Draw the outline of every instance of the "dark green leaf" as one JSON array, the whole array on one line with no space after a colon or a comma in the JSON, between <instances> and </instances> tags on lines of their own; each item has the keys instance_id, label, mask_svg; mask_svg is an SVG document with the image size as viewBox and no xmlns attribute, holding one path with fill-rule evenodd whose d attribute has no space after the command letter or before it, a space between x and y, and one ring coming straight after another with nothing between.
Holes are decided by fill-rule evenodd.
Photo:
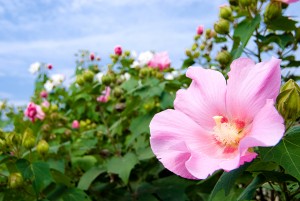
<instances>
[{"instance_id":1,"label":"dark green leaf","mask_svg":"<svg viewBox=\"0 0 300 201\"><path fill-rule=\"evenodd\" d=\"M97 166L92 168L83 174L82 177L81 177L77 187L82 190L88 190L89 187L94 180L102 173L106 171L106 169L105 168L101 166Z\"/></svg>"},{"instance_id":2,"label":"dark green leaf","mask_svg":"<svg viewBox=\"0 0 300 201\"><path fill-rule=\"evenodd\" d=\"M183 70L184 69L189 67L193 65L194 63L195 65L195 61L191 58L187 58L189 59L185 59L182 65Z\"/></svg>"},{"instance_id":3,"label":"dark green leaf","mask_svg":"<svg viewBox=\"0 0 300 201\"><path fill-rule=\"evenodd\" d=\"M269 25L268 23L268 28L274 30L291 31L296 29L296 26L295 26L297 22L293 20L288 17L284 16L283 16L276 18L276 20L272 20L272 23L271 21Z\"/></svg>"},{"instance_id":4,"label":"dark green leaf","mask_svg":"<svg viewBox=\"0 0 300 201\"><path fill-rule=\"evenodd\" d=\"M266 182L266 178L262 175L257 175L259 176L255 177L252 181L241 194L238 198L237 200L240 201L246 200L250 200L253 199L256 189L262 185L262 184Z\"/></svg>"}]
</instances>

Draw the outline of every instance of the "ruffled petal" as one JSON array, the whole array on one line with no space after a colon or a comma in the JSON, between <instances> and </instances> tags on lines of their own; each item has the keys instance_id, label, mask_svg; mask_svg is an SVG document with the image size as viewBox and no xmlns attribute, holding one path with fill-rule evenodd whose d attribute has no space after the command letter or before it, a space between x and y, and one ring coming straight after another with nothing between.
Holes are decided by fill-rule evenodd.
<instances>
[{"instance_id":1,"label":"ruffled petal","mask_svg":"<svg viewBox=\"0 0 300 201\"><path fill-rule=\"evenodd\" d=\"M229 77L227 85L226 104L227 111L231 118L235 118L250 122L252 121L254 117L265 104L266 99L271 99L275 100L279 92L281 80L280 67L280 62L281 60L273 58L267 62L262 62L255 65L250 59L241 58L234 61L231 66L231 71L228 73Z\"/></svg>"},{"instance_id":2,"label":"ruffled petal","mask_svg":"<svg viewBox=\"0 0 300 201\"><path fill-rule=\"evenodd\" d=\"M274 104L273 100L268 99L264 107L260 110L254 118L253 123L252 123L250 132L242 139L240 143L240 147L244 149L247 149L251 147L262 146L273 146L277 144L281 139L283 136L285 130L284 121L276 109L273 104Z\"/></svg>"},{"instance_id":3,"label":"ruffled petal","mask_svg":"<svg viewBox=\"0 0 300 201\"><path fill-rule=\"evenodd\" d=\"M203 144L209 143L209 138L203 129L195 122L188 116L183 113L179 111L173 110L166 110L155 115L150 124L150 141L151 147L154 153L167 169L182 177L196 179L189 172L186 168L185 163L190 158L191 154L190 148L188 146L187 141L194 141L199 142L200 146L203 142Z\"/></svg>"},{"instance_id":4,"label":"ruffled petal","mask_svg":"<svg viewBox=\"0 0 300 201\"><path fill-rule=\"evenodd\" d=\"M221 115L225 115L225 105L226 83L225 79L222 74L216 71L212 70L204 69L200 67L190 67L185 75L193 80L191 84L188 89L182 89L177 92L175 101L174 102L174 106L176 110L179 110L184 113L190 117L204 128L207 129L212 129L215 124L213 116Z\"/></svg>"}]
</instances>

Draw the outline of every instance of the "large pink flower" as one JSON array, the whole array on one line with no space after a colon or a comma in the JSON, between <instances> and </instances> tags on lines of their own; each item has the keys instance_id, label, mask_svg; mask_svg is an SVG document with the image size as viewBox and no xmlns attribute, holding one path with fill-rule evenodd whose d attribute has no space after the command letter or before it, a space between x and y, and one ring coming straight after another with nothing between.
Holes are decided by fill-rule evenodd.
<instances>
[{"instance_id":1,"label":"large pink flower","mask_svg":"<svg viewBox=\"0 0 300 201\"><path fill-rule=\"evenodd\" d=\"M162 70L166 69L170 67L170 64L171 62L167 52L165 51L166 52L155 53L151 60L149 61L148 66L152 67L153 68L160 68L158 69Z\"/></svg>"},{"instance_id":2,"label":"large pink flower","mask_svg":"<svg viewBox=\"0 0 300 201\"><path fill-rule=\"evenodd\" d=\"M280 67L280 60L273 58L269 61L256 64L250 59L241 58L234 61L231 65L231 69L227 83L222 74L213 70L204 69L200 67L190 67L187 71L186 75L193 80L188 89L182 89L177 92L174 104L175 109L166 110L155 115L150 124L150 130L151 136L150 141L153 152L166 168L175 173L183 177L193 179L204 179L210 175L215 171L221 169L228 171L237 168L245 162L251 162L257 155L252 148L258 146L272 146L278 143L282 137L285 129L283 123L283 119L279 114L273 105L276 98L279 92L281 80Z\"/></svg>"},{"instance_id":3,"label":"large pink flower","mask_svg":"<svg viewBox=\"0 0 300 201\"><path fill-rule=\"evenodd\" d=\"M33 123L38 117L38 119L43 120L45 116L45 114L42 110L40 106L35 104L36 103L30 102L27 107L25 111L24 112L25 116L27 116Z\"/></svg>"}]
</instances>

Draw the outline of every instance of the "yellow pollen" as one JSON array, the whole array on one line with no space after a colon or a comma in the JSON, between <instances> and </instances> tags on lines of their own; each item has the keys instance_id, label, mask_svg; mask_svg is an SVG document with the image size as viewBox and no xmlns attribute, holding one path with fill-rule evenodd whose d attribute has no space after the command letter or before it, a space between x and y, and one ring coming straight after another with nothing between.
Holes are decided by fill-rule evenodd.
<instances>
[{"instance_id":1,"label":"yellow pollen","mask_svg":"<svg viewBox=\"0 0 300 201\"><path fill-rule=\"evenodd\" d=\"M240 140L244 135L242 131L238 129L234 123L229 122L225 122L221 123L221 121L223 117L221 116L215 116L212 118L214 118L216 125L214 128L214 135L215 139L223 145L225 146L236 147L238 144Z\"/></svg>"}]
</instances>

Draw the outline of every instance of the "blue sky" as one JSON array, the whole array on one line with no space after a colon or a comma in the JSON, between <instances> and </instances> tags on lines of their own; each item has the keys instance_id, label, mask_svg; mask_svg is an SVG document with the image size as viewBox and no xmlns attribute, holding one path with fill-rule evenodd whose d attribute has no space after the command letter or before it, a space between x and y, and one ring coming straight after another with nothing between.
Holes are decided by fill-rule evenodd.
<instances>
[{"instance_id":1,"label":"blue sky","mask_svg":"<svg viewBox=\"0 0 300 201\"><path fill-rule=\"evenodd\" d=\"M218 6L227 2L223 0L113 0L36 0L32 1L20 0L0 0L0 99L7 99L14 104L27 104L32 93L35 76L27 72L30 64L37 61L53 64L53 73L64 73L68 77L72 76L75 66L75 59L74 54L80 49L87 49L100 55L105 64L115 45L121 45L125 49L139 52L148 50L163 51L168 51L174 66L179 65L184 56L184 50L190 46L197 26L202 24L206 27L211 28L218 17ZM299 2L290 6L290 13L295 15L300 8Z\"/></svg>"}]
</instances>

